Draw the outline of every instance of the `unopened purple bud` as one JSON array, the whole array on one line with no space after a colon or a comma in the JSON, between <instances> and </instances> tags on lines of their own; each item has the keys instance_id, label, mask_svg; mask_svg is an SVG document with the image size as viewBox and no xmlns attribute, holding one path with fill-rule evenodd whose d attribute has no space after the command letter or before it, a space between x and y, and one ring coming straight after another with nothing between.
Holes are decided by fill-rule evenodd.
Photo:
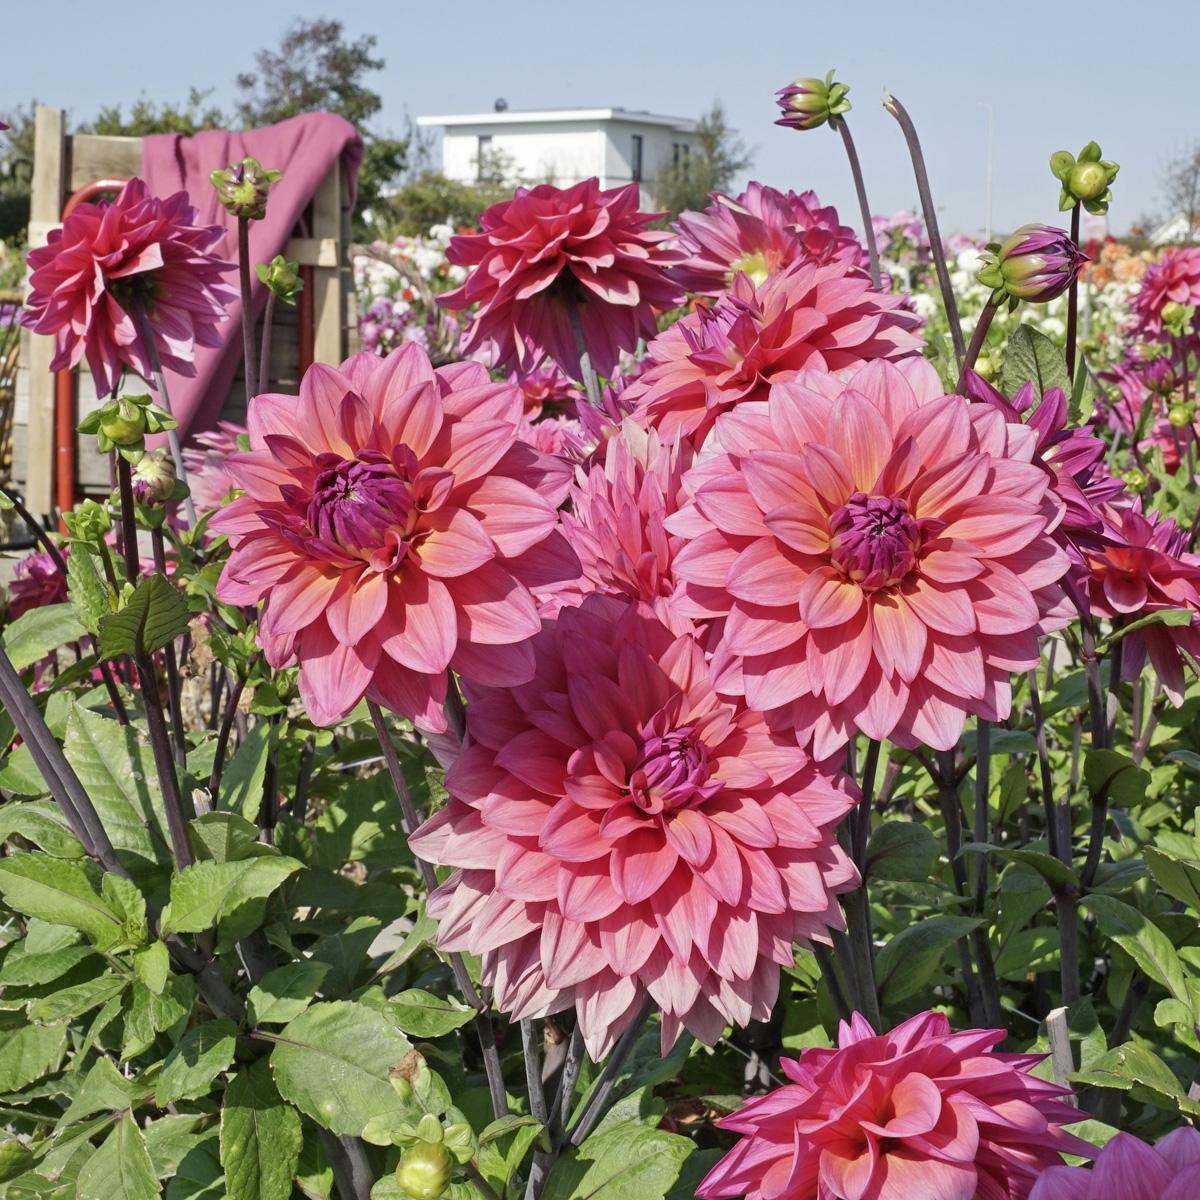
<instances>
[{"instance_id":1,"label":"unopened purple bud","mask_svg":"<svg viewBox=\"0 0 1200 1200\"><path fill-rule=\"evenodd\" d=\"M994 301L1001 302L1005 297L1043 304L1066 292L1089 260L1064 230L1037 224L1030 224L1021 227L999 246L979 274L980 281L995 289Z\"/></svg>"},{"instance_id":2,"label":"unopened purple bud","mask_svg":"<svg viewBox=\"0 0 1200 1200\"><path fill-rule=\"evenodd\" d=\"M780 125L801 130L817 128L832 118L850 110L851 105L848 99L849 86L834 81L832 70L825 79L815 78L798 79L777 92L777 102L784 115L775 122Z\"/></svg>"}]
</instances>

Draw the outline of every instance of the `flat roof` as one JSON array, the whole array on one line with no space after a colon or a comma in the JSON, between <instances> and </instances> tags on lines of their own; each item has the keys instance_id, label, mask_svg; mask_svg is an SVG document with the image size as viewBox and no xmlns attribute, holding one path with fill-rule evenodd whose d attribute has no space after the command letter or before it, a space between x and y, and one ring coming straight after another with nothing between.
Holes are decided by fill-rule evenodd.
<instances>
[{"instance_id":1,"label":"flat roof","mask_svg":"<svg viewBox=\"0 0 1200 1200\"><path fill-rule=\"evenodd\" d=\"M480 113L421 116L416 119L419 127L449 127L473 125L491 125L588 121L621 121L629 123L666 126L681 132L694 132L696 128L695 120L617 107L581 107L564 109L491 111Z\"/></svg>"}]
</instances>

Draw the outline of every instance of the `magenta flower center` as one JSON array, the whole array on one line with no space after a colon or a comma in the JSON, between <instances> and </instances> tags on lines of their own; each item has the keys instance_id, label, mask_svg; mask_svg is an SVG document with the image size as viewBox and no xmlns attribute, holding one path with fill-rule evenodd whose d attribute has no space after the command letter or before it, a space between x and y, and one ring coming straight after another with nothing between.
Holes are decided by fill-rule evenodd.
<instances>
[{"instance_id":1,"label":"magenta flower center","mask_svg":"<svg viewBox=\"0 0 1200 1200\"><path fill-rule=\"evenodd\" d=\"M872 496L857 491L830 516L830 540L833 563L848 579L872 590L899 584L914 568L923 538L920 523L910 513L906 501L897 498Z\"/></svg>"},{"instance_id":2,"label":"magenta flower center","mask_svg":"<svg viewBox=\"0 0 1200 1200\"><path fill-rule=\"evenodd\" d=\"M650 733L644 737L640 756L630 776L629 789L631 798L640 809L650 815L701 804L719 790L720 784L709 783L712 769L707 748L692 728L686 727L661 735Z\"/></svg>"},{"instance_id":3,"label":"magenta flower center","mask_svg":"<svg viewBox=\"0 0 1200 1200\"><path fill-rule=\"evenodd\" d=\"M378 452L363 451L356 460L344 460L334 454L322 454L316 462L320 468L307 509L307 522L315 536L349 550L370 551L383 545L391 531L409 533L410 519L416 506L409 481L400 477L390 458Z\"/></svg>"}]
</instances>

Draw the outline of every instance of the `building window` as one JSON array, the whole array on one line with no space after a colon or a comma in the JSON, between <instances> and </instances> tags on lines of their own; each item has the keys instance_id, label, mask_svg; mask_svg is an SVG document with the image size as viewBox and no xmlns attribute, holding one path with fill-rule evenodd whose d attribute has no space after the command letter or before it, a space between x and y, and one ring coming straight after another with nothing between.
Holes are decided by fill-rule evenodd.
<instances>
[{"instance_id":1,"label":"building window","mask_svg":"<svg viewBox=\"0 0 1200 1200\"><path fill-rule=\"evenodd\" d=\"M493 136L488 134L478 136L477 165L477 179L481 181L485 178L491 167L491 156Z\"/></svg>"},{"instance_id":2,"label":"building window","mask_svg":"<svg viewBox=\"0 0 1200 1200\"><path fill-rule=\"evenodd\" d=\"M634 182L641 182L643 178L643 135L633 134L632 139L631 170L631 177Z\"/></svg>"},{"instance_id":3,"label":"building window","mask_svg":"<svg viewBox=\"0 0 1200 1200\"><path fill-rule=\"evenodd\" d=\"M681 168L683 174L687 174L690 161L690 144L675 142L673 145L673 165L677 168Z\"/></svg>"}]
</instances>

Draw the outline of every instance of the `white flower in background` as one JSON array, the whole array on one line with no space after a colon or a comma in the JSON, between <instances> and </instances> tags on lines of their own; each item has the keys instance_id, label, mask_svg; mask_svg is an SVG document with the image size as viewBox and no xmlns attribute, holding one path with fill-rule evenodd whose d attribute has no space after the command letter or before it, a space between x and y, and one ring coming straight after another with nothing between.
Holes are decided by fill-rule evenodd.
<instances>
[{"instance_id":1,"label":"white flower in background","mask_svg":"<svg viewBox=\"0 0 1200 1200\"><path fill-rule=\"evenodd\" d=\"M979 249L971 246L960 251L956 259L956 268L973 278L983 265L983 256Z\"/></svg>"},{"instance_id":2,"label":"white flower in background","mask_svg":"<svg viewBox=\"0 0 1200 1200\"><path fill-rule=\"evenodd\" d=\"M913 308L919 316L926 320L932 319L938 311L939 307L938 301L928 292L919 292L912 295Z\"/></svg>"},{"instance_id":3,"label":"white flower in background","mask_svg":"<svg viewBox=\"0 0 1200 1200\"><path fill-rule=\"evenodd\" d=\"M453 226L444 223L431 226L429 230L429 237L435 241L444 244L448 244L454 234Z\"/></svg>"}]
</instances>

